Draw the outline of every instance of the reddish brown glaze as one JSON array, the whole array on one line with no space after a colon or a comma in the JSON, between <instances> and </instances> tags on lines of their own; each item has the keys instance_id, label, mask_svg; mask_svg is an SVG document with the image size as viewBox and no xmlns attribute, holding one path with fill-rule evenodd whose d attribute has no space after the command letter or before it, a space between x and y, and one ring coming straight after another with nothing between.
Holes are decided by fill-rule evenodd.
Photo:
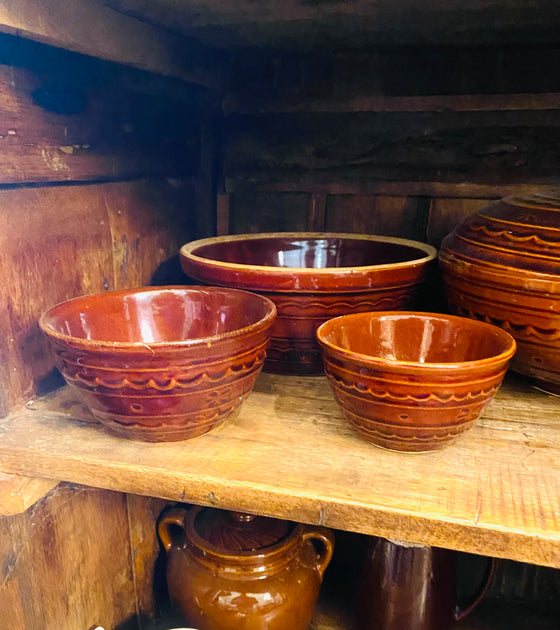
<instances>
[{"instance_id":1,"label":"reddish brown glaze","mask_svg":"<svg viewBox=\"0 0 560 630\"><path fill-rule=\"evenodd\" d=\"M487 591L495 570L495 561L489 558L489 567L481 586L464 607L460 608L456 605L456 553L445 549L372 538L369 547L360 582L356 605L356 630L449 630L457 620L467 615L478 603Z\"/></svg>"},{"instance_id":2,"label":"reddish brown glaze","mask_svg":"<svg viewBox=\"0 0 560 630\"><path fill-rule=\"evenodd\" d=\"M182 508L174 508L161 519L158 525L158 532L167 554L167 576L170 598L187 622L202 630L302 630L308 628L319 592L324 571L332 558L334 540L331 531L285 521L197 507L188 511ZM320 543L321 551L316 550L315 543Z\"/></svg>"},{"instance_id":3,"label":"reddish brown glaze","mask_svg":"<svg viewBox=\"0 0 560 630\"><path fill-rule=\"evenodd\" d=\"M316 336L323 349L324 367L335 397L345 416L362 437L379 446L400 451L423 451L434 450L452 440L472 426L501 383L516 346L514 339L505 331L489 324L451 315L413 312L374 312L341 316L319 326Z\"/></svg>"},{"instance_id":4,"label":"reddish brown glaze","mask_svg":"<svg viewBox=\"0 0 560 630\"><path fill-rule=\"evenodd\" d=\"M268 296L275 302L278 314L265 367L266 371L279 373L322 374L321 353L315 339L316 328L324 321L346 313L379 310L409 308L414 306L421 284L425 281L436 258L436 250L429 245L409 240L381 236L323 233L273 233L217 237L188 243L181 248L182 267L189 276L204 283L246 289Z\"/></svg>"},{"instance_id":5,"label":"reddish brown glaze","mask_svg":"<svg viewBox=\"0 0 560 630\"><path fill-rule=\"evenodd\" d=\"M57 366L70 386L74 388L97 419L118 435L149 441L168 441L186 439L206 432L229 416L250 392L262 368L275 314L275 306L270 300L248 292L212 287L162 287L109 292L80 297L54 306L42 315L39 325L51 340Z\"/></svg>"},{"instance_id":6,"label":"reddish brown glaze","mask_svg":"<svg viewBox=\"0 0 560 630\"><path fill-rule=\"evenodd\" d=\"M440 264L448 301L452 310L458 314L493 323L510 332L517 339L518 349L511 368L536 380L541 387L560 394L560 198L546 195L527 195L520 197L510 197L489 205L469 217L444 239L440 254Z\"/></svg>"}]
</instances>

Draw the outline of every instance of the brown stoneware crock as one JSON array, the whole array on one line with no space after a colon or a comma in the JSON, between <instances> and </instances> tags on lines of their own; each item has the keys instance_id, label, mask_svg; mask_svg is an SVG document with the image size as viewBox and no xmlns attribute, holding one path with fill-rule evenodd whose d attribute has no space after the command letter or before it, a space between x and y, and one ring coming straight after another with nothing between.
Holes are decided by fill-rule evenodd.
<instances>
[{"instance_id":1,"label":"brown stoneware crock","mask_svg":"<svg viewBox=\"0 0 560 630\"><path fill-rule=\"evenodd\" d=\"M335 538L330 530L265 517L208 508L195 507L191 509L174 508L164 515L158 524L158 534L167 554L167 578L170 598L187 622L203 630L307 630L318 596L324 572L332 557Z\"/></svg>"},{"instance_id":2,"label":"brown stoneware crock","mask_svg":"<svg viewBox=\"0 0 560 630\"><path fill-rule=\"evenodd\" d=\"M440 255L440 265L448 302L455 313L500 325L517 339L518 350L512 362L512 369L533 379L541 388L560 394L560 196L534 194L504 198L485 207L470 216L443 240Z\"/></svg>"},{"instance_id":3,"label":"brown stoneware crock","mask_svg":"<svg viewBox=\"0 0 560 630\"><path fill-rule=\"evenodd\" d=\"M450 630L457 621L467 616L481 600L487 591L495 572L496 560L488 558L488 568L479 587L464 604L458 606L456 594L457 555L454 551L399 541L371 538L364 564L356 600L356 630Z\"/></svg>"},{"instance_id":4,"label":"brown stoneware crock","mask_svg":"<svg viewBox=\"0 0 560 630\"><path fill-rule=\"evenodd\" d=\"M253 291L271 298L276 304L278 314L264 370L268 372L302 374L322 374L321 353L314 336L318 325L330 318L349 313L377 310L415 308L420 289L435 264L437 253L432 246L414 241L382 236L330 233L260 233L217 237L192 242L183 246L180 253L183 269L190 277L208 284L235 287Z\"/></svg>"},{"instance_id":5,"label":"brown stoneware crock","mask_svg":"<svg viewBox=\"0 0 560 630\"><path fill-rule=\"evenodd\" d=\"M219 424L231 414L251 391L263 365L275 315L275 304L262 296L227 288L205 287L159 287L108 292L80 297L55 305L41 316L40 325L51 341L56 364L70 387L74 389L95 417L114 433L120 436L149 441L174 441L201 435Z\"/></svg>"},{"instance_id":6,"label":"brown stoneware crock","mask_svg":"<svg viewBox=\"0 0 560 630\"><path fill-rule=\"evenodd\" d=\"M431 451L451 441L471 427L499 388L516 347L513 337L500 328L487 323L446 314L390 311L354 314L338 317L322 324L317 331L318 340L323 349L325 371L336 399L346 418L363 438L381 447L401 451Z\"/></svg>"}]
</instances>

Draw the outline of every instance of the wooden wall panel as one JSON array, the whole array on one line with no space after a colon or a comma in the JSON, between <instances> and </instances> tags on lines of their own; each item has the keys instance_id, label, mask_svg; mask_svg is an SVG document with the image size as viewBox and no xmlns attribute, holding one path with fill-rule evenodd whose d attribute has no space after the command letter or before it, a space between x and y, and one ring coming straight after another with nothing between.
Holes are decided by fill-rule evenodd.
<instances>
[{"instance_id":1,"label":"wooden wall panel","mask_svg":"<svg viewBox=\"0 0 560 630\"><path fill-rule=\"evenodd\" d=\"M37 188L0 189L0 276L2 283L0 294L0 324L5 332L0 338L0 411L5 413L16 404L51 388L57 381L51 382L50 377L56 376L46 341L37 324L41 313L56 302L87 293L154 283L164 285L181 277L176 258L179 246L192 238L191 226L193 213L191 188L188 182L169 180L140 180L128 182Z\"/></svg>"},{"instance_id":2,"label":"wooden wall panel","mask_svg":"<svg viewBox=\"0 0 560 630\"><path fill-rule=\"evenodd\" d=\"M0 518L0 627L4 630L86 630L97 624L109 629L136 614L136 606L130 549L126 495L105 491L63 484L25 513L17 516Z\"/></svg>"},{"instance_id":3,"label":"wooden wall panel","mask_svg":"<svg viewBox=\"0 0 560 630\"><path fill-rule=\"evenodd\" d=\"M421 197L400 197L364 195L328 195L327 200L327 229L331 231L386 235L421 240L425 240L426 228L428 218L429 200Z\"/></svg>"},{"instance_id":4,"label":"wooden wall panel","mask_svg":"<svg viewBox=\"0 0 560 630\"><path fill-rule=\"evenodd\" d=\"M303 192L287 193L265 192L240 192L230 198L230 223L229 228L231 233L244 233L286 231L304 231L308 229L309 206L311 197L308 193Z\"/></svg>"}]
</instances>

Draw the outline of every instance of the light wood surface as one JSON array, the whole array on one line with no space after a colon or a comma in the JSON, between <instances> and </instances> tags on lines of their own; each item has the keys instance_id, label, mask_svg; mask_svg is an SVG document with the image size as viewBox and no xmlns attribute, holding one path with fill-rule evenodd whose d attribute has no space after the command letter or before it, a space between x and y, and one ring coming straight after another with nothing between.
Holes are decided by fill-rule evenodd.
<instances>
[{"instance_id":1,"label":"light wood surface","mask_svg":"<svg viewBox=\"0 0 560 630\"><path fill-rule=\"evenodd\" d=\"M29 477L21 475L13 475L0 473L0 517L5 516L23 513L51 490L58 485L58 481L47 479Z\"/></svg>"},{"instance_id":2,"label":"light wood surface","mask_svg":"<svg viewBox=\"0 0 560 630\"><path fill-rule=\"evenodd\" d=\"M69 404L67 390L35 402L6 418L0 425L0 463L5 472L44 476L115 490L230 509L236 509L374 535L378 535L537 564L560 567L560 412L559 399L529 388L521 379L511 376L476 426L453 445L435 453L412 455L384 451L362 441L344 422L324 377L281 377L262 374L253 393L245 402L239 415L202 437L177 443L151 444L112 437L76 405Z\"/></svg>"}]
</instances>

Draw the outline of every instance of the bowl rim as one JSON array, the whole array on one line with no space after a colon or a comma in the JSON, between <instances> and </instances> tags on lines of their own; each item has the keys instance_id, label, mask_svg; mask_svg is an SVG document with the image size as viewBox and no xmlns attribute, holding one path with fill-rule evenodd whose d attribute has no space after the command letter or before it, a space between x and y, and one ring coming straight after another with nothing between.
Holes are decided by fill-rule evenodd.
<instances>
[{"instance_id":1,"label":"bowl rim","mask_svg":"<svg viewBox=\"0 0 560 630\"><path fill-rule=\"evenodd\" d=\"M317 328L316 337L323 350L342 356L372 367L383 367L384 369L430 371L458 370L472 368L474 369L492 364L499 364L509 361L517 351L517 342L511 334L496 325L478 320L450 314L419 311L369 311L371 312L353 313L344 315L325 321ZM338 321L343 320L370 318L378 319L387 318L391 319L401 317L428 320L433 318L457 323L465 321L479 328L483 328L498 334L506 344L506 348L502 352L484 358L467 361L457 361L444 363L409 361L394 359L387 359L344 349L330 342L324 338L325 330Z\"/></svg>"},{"instance_id":2,"label":"bowl rim","mask_svg":"<svg viewBox=\"0 0 560 630\"><path fill-rule=\"evenodd\" d=\"M213 286L167 285L163 286L133 288L83 294L54 304L42 313L38 322L41 330L51 339L71 345L102 351L106 349L131 351L138 350L167 349L171 350L203 346L253 333L261 329L272 326L276 317L276 307L273 301L266 297L255 293L236 288ZM108 295L117 296L135 295L149 292L158 293L224 293L249 294L250 298L260 301L268 307L265 315L255 322L246 326L220 334L188 339L180 339L172 341L156 341L152 342L132 341L116 341L89 339L56 331L47 321L55 315L55 311L60 310L72 304L82 301L86 302L89 298Z\"/></svg>"},{"instance_id":3,"label":"bowl rim","mask_svg":"<svg viewBox=\"0 0 560 630\"><path fill-rule=\"evenodd\" d=\"M292 232L267 232L226 235L195 240L184 244L180 249L180 254L185 258L210 267L240 270L246 271L253 269L276 275L296 274L304 276L311 275L328 275L333 273L350 275L370 270L393 269L426 263L437 258L437 250L434 246L414 240L391 236L338 232ZM227 242L247 240L260 240L286 238L291 238L296 239L310 239L323 240L330 238L391 243L406 246L423 251L425 255L408 261L345 267L327 267L319 268L260 265L244 263L235 263L220 261L198 255L193 251L200 247Z\"/></svg>"}]
</instances>

